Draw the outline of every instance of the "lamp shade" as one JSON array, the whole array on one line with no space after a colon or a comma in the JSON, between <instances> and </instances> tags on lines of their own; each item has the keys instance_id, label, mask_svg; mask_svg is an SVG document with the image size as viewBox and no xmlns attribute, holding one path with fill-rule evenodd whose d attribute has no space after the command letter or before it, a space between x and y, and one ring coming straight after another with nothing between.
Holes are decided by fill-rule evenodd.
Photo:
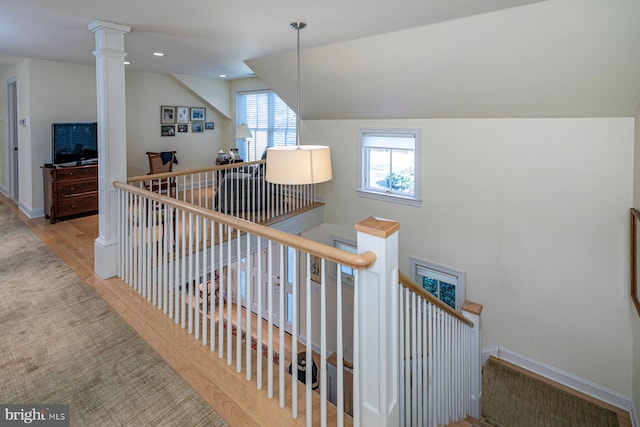
<instances>
[{"instance_id":1,"label":"lamp shade","mask_svg":"<svg viewBox=\"0 0 640 427\"><path fill-rule=\"evenodd\" d=\"M271 147L267 151L266 181L277 184L312 184L319 183L331 180L332 176L330 149L328 146L309 145L299 145L297 146L287 146Z\"/></svg>"},{"instance_id":2,"label":"lamp shade","mask_svg":"<svg viewBox=\"0 0 640 427\"><path fill-rule=\"evenodd\" d=\"M235 138L238 139L248 138L252 138L252 134L247 124L243 123L237 127Z\"/></svg>"}]
</instances>

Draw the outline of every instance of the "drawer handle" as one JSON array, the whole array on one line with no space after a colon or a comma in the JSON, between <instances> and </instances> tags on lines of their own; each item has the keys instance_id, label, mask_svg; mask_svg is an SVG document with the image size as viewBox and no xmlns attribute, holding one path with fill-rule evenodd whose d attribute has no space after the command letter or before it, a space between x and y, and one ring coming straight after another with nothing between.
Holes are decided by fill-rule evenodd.
<instances>
[{"instance_id":1,"label":"drawer handle","mask_svg":"<svg viewBox=\"0 0 640 427\"><path fill-rule=\"evenodd\" d=\"M73 191L71 192L75 191L75 188L74 187L70 187L70 191Z\"/></svg>"}]
</instances>

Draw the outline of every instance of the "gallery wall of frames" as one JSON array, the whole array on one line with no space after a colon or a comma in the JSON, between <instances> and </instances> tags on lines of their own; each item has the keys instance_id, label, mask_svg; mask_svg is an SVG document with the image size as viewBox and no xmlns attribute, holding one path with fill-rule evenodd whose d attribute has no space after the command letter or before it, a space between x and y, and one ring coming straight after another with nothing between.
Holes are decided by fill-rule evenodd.
<instances>
[{"instance_id":1,"label":"gallery wall of frames","mask_svg":"<svg viewBox=\"0 0 640 427\"><path fill-rule=\"evenodd\" d=\"M179 133L202 133L206 130L214 130L214 122L206 122L206 107L168 106L162 105L160 113L160 118L161 136L166 137L172 137Z\"/></svg>"}]
</instances>

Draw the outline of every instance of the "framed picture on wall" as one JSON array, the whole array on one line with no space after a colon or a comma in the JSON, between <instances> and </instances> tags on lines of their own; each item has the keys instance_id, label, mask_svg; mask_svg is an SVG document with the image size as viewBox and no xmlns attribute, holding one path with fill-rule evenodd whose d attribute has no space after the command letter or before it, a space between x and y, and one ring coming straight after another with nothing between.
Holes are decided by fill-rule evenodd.
<instances>
[{"instance_id":1,"label":"framed picture on wall","mask_svg":"<svg viewBox=\"0 0 640 427\"><path fill-rule=\"evenodd\" d=\"M320 257L314 255L310 255L310 264L309 268L311 281L312 280L316 282L321 283L322 273L322 268L321 261Z\"/></svg>"},{"instance_id":2,"label":"framed picture on wall","mask_svg":"<svg viewBox=\"0 0 640 427\"><path fill-rule=\"evenodd\" d=\"M172 106L161 106L161 124L171 124L175 123L176 115L176 107Z\"/></svg>"},{"instance_id":3,"label":"framed picture on wall","mask_svg":"<svg viewBox=\"0 0 640 427\"><path fill-rule=\"evenodd\" d=\"M162 125L161 128L161 136L175 136L175 125Z\"/></svg>"},{"instance_id":4,"label":"framed picture on wall","mask_svg":"<svg viewBox=\"0 0 640 427\"><path fill-rule=\"evenodd\" d=\"M192 121L192 132L195 133L200 133L204 131L204 122L200 121Z\"/></svg>"},{"instance_id":5,"label":"framed picture on wall","mask_svg":"<svg viewBox=\"0 0 640 427\"><path fill-rule=\"evenodd\" d=\"M177 127L177 132L180 133L184 133L188 132L188 124L178 124Z\"/></svg>"},{"instance_id":6,"label":"framed picture on wall","mask_svg":"<svg viewBox=\"0 0 640 427\"><path fill-rule=\"evenodd\" d=\"M189 122L189 107L182 106L178 106L177 108L176 106L176 115L177 115L176 119L176 123L181 124L188 124Z\"/></svg>"},{"instance_id":7,"label":"framed picture on wall","mask_svg":"<svg viewBox=\"0 0 640 427\"><path fill-rule=\"evenodd\" d=\"M208 130L213 130L214 128L214 122L205 122L205 129Z\"/></svg>"},{"instance_id":8,"label":"framed picture on wall","mask_svg":"<svg viewBox=\"0 0 640 427\"><path fill-rule=\"evenodd\" d=\"M193 121L205 121L206 119L206 109L202 107L191 107L190 112L190 120Z\"/></svg>"}]
</instances>

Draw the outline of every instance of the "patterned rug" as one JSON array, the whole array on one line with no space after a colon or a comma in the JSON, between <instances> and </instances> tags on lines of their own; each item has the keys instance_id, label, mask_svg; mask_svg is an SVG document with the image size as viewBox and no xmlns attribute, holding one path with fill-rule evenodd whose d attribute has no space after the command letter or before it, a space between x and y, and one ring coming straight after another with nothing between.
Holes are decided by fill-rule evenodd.
<instances>
[{"instance_id":1,"label":"patterned rug","mask_svg":"<svg viewBox=\"0 0 640 427\"><path fill-rule=\"evenodd\" d=\"M70 404L70 425L75 426L223 426L229 425L198 394L87 285L36 236L0 201L0 324L3 328L0 343L0 404Z\"/></svg>"},{"instance_id":2,"label":"patterned rug","mask_svg":"<svg viewBox=\"0 0 640 427\"><path fill-rule=\"evenodd\" d=\"M618 427L618 417L614 412L509 367L489 357L483 372L482 399L482 414L484 421L480 426L511 427Z\"/></svg>"}]
</instances>

